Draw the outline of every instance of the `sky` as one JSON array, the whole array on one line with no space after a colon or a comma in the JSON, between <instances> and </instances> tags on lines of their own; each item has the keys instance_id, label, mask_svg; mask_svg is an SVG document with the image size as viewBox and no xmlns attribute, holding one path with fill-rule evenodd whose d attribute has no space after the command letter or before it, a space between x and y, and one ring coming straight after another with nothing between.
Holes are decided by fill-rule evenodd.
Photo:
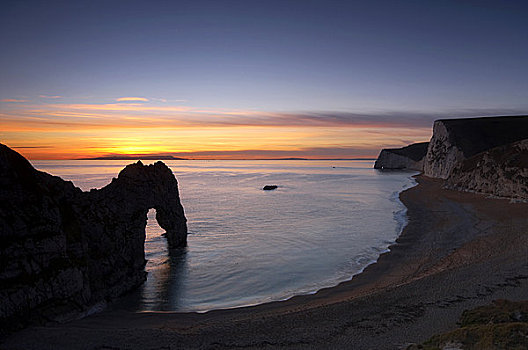
<instances>
[{"instance_id":1,"label":"sky","mask_svg":"<svg viewBox=\"0 0 528 350\"><path fill-rule=\"evenodd\" d=\"M136 0L43 1L3 0L0 9L0 141L31 159L70 159L119 154L159 154L193 158L278 158L282 157L337 158L375 157L383 147L397 147L430 139L432 121L443 118L500 115L528 114L528 1L403 1L321 1L299 0L182 1Z\"/></svg>"}]
</instances>

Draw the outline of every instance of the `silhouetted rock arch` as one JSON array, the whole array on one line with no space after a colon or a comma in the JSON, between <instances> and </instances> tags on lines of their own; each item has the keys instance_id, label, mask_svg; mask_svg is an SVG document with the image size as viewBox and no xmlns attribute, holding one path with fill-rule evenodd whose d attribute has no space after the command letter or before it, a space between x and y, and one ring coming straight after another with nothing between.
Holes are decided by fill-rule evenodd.
<instances>
[{"instance_id":1,"label":"silhouetted rock arch","mask_svg":"<svg viewBox=\"0 0 528 350\"><path fill-rule=\"evenodd\" d=\"M187 229L184 211L179 198L178 183L171 170L161 162L146 166L139 162L126 166L110 184L100 189L83 192L69 181L35 170L26 159L6 146L0 144L0 266L0 330L18 328L28 322L62 318L85 312L91 308L137 287L146 280L144 247L147 213L150 208L156 208L158 224L165 230L170 249L186 246Z\"/></svg>"},{"instance_id":2,"label":"silhouetted rock arch","mask_svg":"<svg viewBox=\"0 0 528 350\"><path fill-rule=\"evenodd\" d=\"M185 246L187 234L186 221L180 201L177 181L171 171L163 162L159 161L151 165L143 165L141 160L134 164L127 165L110 184L98 190L93 190L88 193L96 203L103 203L108 208L117 208L111 214L119 221L130 222L142 218L142 233L144 231L148 210L152 208L156 209L156 221L165 230L170 249Z\"/></svg>"}]
</instances>

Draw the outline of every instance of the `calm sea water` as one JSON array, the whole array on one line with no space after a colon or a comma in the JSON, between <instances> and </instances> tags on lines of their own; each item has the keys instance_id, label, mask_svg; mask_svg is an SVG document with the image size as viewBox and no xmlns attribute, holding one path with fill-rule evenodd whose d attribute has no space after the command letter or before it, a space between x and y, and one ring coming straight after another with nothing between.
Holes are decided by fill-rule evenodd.
<instances>
[{"instance_id":1,"label":"calm sea water","mask_svg":"<svg viewBox=\"0 0 528 350\"><path fill-rule=\"evenodd\" d=\"M405 223L405 208L398 199L398 193L414 184L410 172L396 172L384 173L374 170L371 161L165 161L178 178L181 198L188 219L189 235L187 248L169 256L163 231L157 224L154 210L149 211L145 245L148 279L137 295L133 303L138 310L179 311L200 311L250 305L276 300L286 299L294 295L311 293L349 279L375 260L396 239ZM83 190L104 187L129 161L32 161L36 168L72 181ZM275 184L280 187L273 191L262 191L265 184Z\"/></svg>"}]
</instances>

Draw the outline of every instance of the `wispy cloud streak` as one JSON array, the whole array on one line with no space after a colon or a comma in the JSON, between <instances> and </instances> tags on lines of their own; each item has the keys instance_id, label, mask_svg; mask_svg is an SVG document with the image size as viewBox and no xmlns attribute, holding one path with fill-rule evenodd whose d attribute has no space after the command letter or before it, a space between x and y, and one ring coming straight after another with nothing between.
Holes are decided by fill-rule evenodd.
<instances>
[{"instance_id":1,"label":"wispy cloud streak","mask_svg":"<svg viewBox=\"0 0 528 350\"><path fill-rule=\"evenodd\" d=\"M115 101L119 102L126 102L133 101L148 102L149 100L150 99L139 97L123 97L115 99L117 100Z\"/></svg>"},{"instance_id":2,"label":"wispy cloud streak","mask_svg":"<svg viewBox=\"0 0 528 350\"><path fill-rule=\"evenodd\" d=\"M118 127L156 128L169 127L260 127L334 127L381 128L430 128L435 119L482 116L523 114L527 111L511 110L470 109L437 113L405 112L393 112L363 113L332 111L308 112L292 112L286 113L249 110L201 108L186 106L159 106L137 103L111 104L48 104L29 106L5 111L0 117L10 119L17 124L25 123L34 124L59 124L82 125L95 128Z\"/></svg>"},{"instance_id":3,"label":"wispy cloud streak","mask_svg":"<svg viewBox=\"0 0 528 350\"><path fill-rule=\"evenodd\" d=\"M39 95L40 98L51 99L59 99L63 97L64 96L56 95Z\"/></svg>"},{"instance_id":4,"label":"wispy cloud streak","mask_svg":"<svg viewBox=\"0 0 528 350\"><path fill-rule=\"evenodd\" d=\"M23 99L1 99L0 102L13 103L18 103L27 102L27 100Z\"/></svg>"}]
</instances>

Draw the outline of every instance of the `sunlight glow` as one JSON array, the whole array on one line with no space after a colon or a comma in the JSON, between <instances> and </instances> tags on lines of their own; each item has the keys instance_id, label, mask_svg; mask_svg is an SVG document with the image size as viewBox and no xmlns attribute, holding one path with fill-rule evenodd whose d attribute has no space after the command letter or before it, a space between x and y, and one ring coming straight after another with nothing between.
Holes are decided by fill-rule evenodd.
<instances>
[{"instance_id":1,"label":"sunlight glow","mask_svg":"<svg viewBox=\"0 0 528 350\"><path fill-rule=\"evenodd\" d=\"M177 157L200 158L220 158L241 159L286 157L331 158L375 157L381 147L405 145L410 142L426 140L430 135L430 126L422 127L413 126L413 119L380 117L367 119L359 115L334 115L321 117L312 114L278 113L249 110L202 108L186 106L159 106L150 103L104 104L54 104L13 105L0 114L1 129L0 134L3 143L15 148L30 159L57 159L97 157L106 155L147 154L172 155ZM125 101L136 101L141 98L127 97Z\"/></svg>"}]
</instances>

